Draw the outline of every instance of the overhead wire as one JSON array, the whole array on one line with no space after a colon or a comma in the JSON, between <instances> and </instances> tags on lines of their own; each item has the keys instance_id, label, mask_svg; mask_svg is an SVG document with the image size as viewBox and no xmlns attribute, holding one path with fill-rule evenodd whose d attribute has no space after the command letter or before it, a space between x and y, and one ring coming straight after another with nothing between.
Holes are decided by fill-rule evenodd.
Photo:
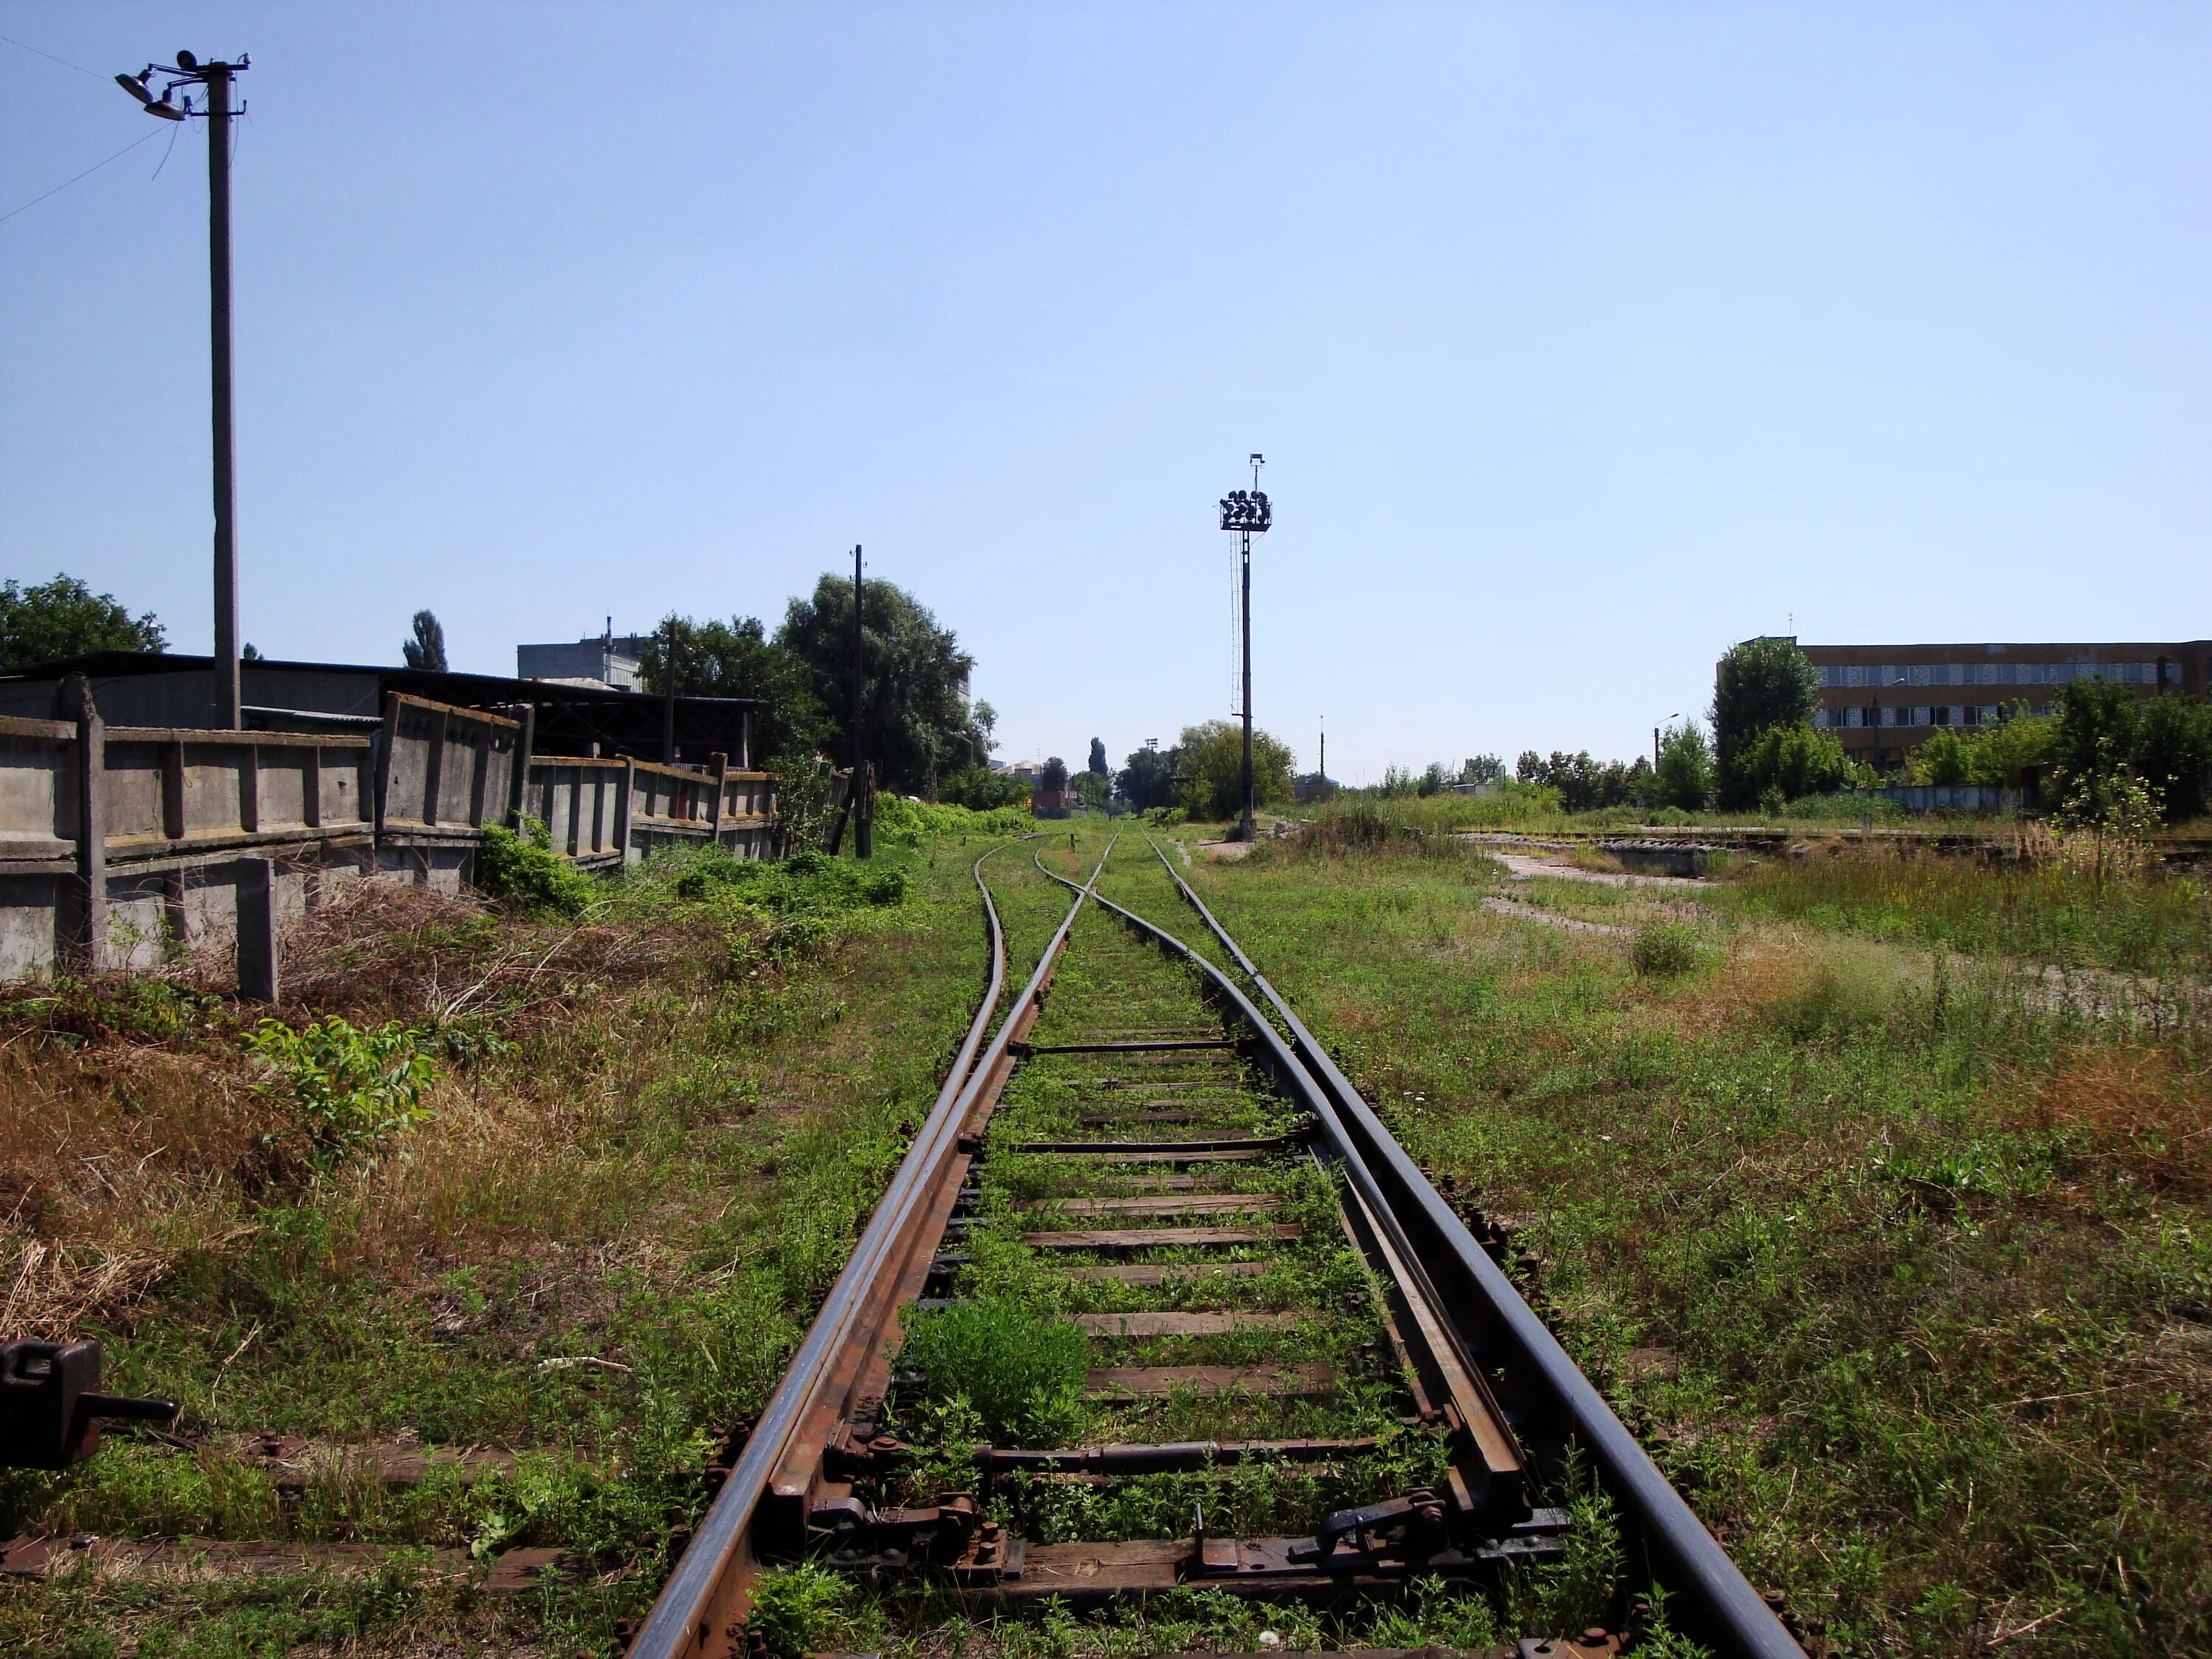
<instances>
[{"instance_id":1,"label":"overhead wire","mask_svg":"<svg viewBox=\"0 0 2212 1659\"><path fill-rule=\"evenodd\" d=\"M9 36L0 35L0 40L52 62L96 79L107 78L98 72Z\"/></svg>"},{"instance_id":2,"label":"overhead wire","mask_svg":"<svg viewBox=\"0 0 2212 1659\"><path fill-rule=\"evenodd\" d=\"M106 167L159 135L158 130L146 133L139 139L79 173L4 214L0 214L0 222L4 222Z\"/></svg>"}]
</instances>

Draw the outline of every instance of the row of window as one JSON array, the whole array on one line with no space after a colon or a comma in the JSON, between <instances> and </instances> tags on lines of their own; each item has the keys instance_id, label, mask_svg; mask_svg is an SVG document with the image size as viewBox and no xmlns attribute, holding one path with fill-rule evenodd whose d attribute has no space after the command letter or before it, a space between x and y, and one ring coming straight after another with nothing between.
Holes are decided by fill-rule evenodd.
<instances>
[{"instance_id":1,"label":"row of window","mask_svg":"<svg viewBox=\"0 0 2212 1659\"><path fill-rule=\"evenodd\" d=\"M1820 724L1832 728L1941 726L1978 726L1997 724L2001 717L2000 705L1884 705L1873 708L1860 706L1826 708L1821 712ZM2051 711L2048 706L2033 706L2032 714L2046 716Z\"/></svg>"},{"instance_id":2,"label":"row of window","mask_svg":"<svg viewBox=\"0 0 2212 1659\"><path fill-rule=\"evenodd\" d=\"M2045 663L1984 662L1912 665L1820 665L1820 684L1826 689L1958 685L2045 685L2099 678L2121 684L2158 685L2161 665L2154 662L2101 663L2082 662ZM2163 665L2166 684L2178 686L2181 678L2178 662Z\"/></svg>"}]
</instances>

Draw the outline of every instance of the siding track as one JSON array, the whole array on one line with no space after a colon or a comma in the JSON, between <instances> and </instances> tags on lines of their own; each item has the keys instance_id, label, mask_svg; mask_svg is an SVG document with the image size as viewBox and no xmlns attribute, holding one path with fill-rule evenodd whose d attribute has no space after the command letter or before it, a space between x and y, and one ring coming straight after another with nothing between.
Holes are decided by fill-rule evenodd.
<instances>
[{"instance_id":1,"label":"siding track","mask_svg":"<svg viewBox=\"0 0 2212 1659\"><path fill-rule=\"evenodd\" d=\"M1561 1553L1569 1514L1551 1503L1572 1447L1598 1474L1623 1521L1635 1589L1667 1589L1674 1624L1725 1655L1797 1656L1796 1644L1303 1025L1154 847L1163 867L1241 972L1242 984L1158 926L1099 893L1114 842L1084 883L1034 864L1073 895L1067 914L988 1045L982 1037L1004 993L1005 945L981 859L975 868L992 955L989 989L934 1106L794 1360L629 1650L630 1659L709 1659L758 1648L744 1621L762 1572L805 1558L872 1582L927 1626L951 1598L984 1608L1049 1597L1091 1608L1188 1587L1351 1608L1431 1579L1476 1583ZM1067 1443L972 1444L897 1352L910 1322L986 1306L1071 1329L1088 1353L1081 1382L1036 1420L1075 1426ZM1597 1637L1557 1652L1610 1650Z\"/></svg>"}]
</instances>

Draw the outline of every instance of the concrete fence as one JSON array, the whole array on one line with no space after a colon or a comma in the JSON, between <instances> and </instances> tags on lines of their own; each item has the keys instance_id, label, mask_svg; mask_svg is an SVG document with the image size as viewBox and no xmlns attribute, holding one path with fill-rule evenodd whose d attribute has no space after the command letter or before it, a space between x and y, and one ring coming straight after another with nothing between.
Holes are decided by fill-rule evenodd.
<instances>
[{"instance_id":1,"label":"concrete fence","mask_svg":"<svg viewBox=\"0 0 2212 1659\"><path fill-rule=\"evenodd\" d=\"M238 939L242 989L274 997L274 930L317 902L332 883L380 878L410 880L453 891L468 883L486 828L534 816L550 826L555 852L592 868L638 860L663 846L716 842L748 859L772 851L775 803L764 773L672 767L628 759L532 756L531 721L392 694L377 736L108 726L100 719L84 681L72 676L61 721L0 717L0 981L69 970L156 968L179 951Z\"/></svg>"}]
</instances>

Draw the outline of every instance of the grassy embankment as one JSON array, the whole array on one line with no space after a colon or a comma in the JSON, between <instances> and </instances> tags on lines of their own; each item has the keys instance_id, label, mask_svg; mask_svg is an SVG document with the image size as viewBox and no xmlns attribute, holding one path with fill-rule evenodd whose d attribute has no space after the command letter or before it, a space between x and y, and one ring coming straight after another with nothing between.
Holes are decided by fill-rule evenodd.
<instances>
[{"instance_id":1,"label":"grassy embankment","mask_svg":"<svg viewBox=\"0 0 2212 1659\"><path fill-rule=\"evenodd\" d=\"M1923 864L1767 865L1720 889L1607 888L1565 880L1507 882L1498 865L1448 841L1344 854L1267 845L1240 863L1197 860L1193 882L1384 1111L1414 1154L1470 1204L1516 1219L1537 1304L1758 1583L1784 1585L1830 1652L2125 1653L2212 1651L2212 1094L2202 1023L2085 1017L1998 956L2100 963L2203 982L2211 902L2202 883L2142 880L2093 893L2087 878ZM1483 906L1500 896L1610 924L1618 933L1568 933ZM1163 919L1178 912L1164 875L1129 873L1117 896Z\"/></svg>"},{"instance_id":2,"label":"grassy embankment","mask_svg":"<svg viewBox=\"0 0 2212 1659\"><path fill-rule=\"evenodd\" d=\"M872 872L672 863L599 889L580 921L541 920L380 885L325 908L288 944L285 1027L310 1039L252 1037L257 1018L185 963L172 978L17 988L0 1001L0 1336L102 1337L112 1388L179 1396L185 1410L173 1439L125 1433L73 1472L0 1475L0 1533L350 1541L398 1547L372 1571L153 1584L81 1571L54 1582L0 1581L0 1648L63 1656L422 1650L457 1642L599 1654L655 1590L673 1537L697 1515L711 1437L760 1405L929 1102L981 984L981 931L967 866L988 842L891 836ZM512 1449L514 1468L470 1482L450 1470L397 1489L343 1462L284 1490L247 1442L272 1432L336 1447L375 1443ZM562 1547L568 1568L541 1590L489 1597L432 1552ZM1024 974L1064 905L1020 854L1001 854L995 884Z\"/></svg>"}]
</instances>

